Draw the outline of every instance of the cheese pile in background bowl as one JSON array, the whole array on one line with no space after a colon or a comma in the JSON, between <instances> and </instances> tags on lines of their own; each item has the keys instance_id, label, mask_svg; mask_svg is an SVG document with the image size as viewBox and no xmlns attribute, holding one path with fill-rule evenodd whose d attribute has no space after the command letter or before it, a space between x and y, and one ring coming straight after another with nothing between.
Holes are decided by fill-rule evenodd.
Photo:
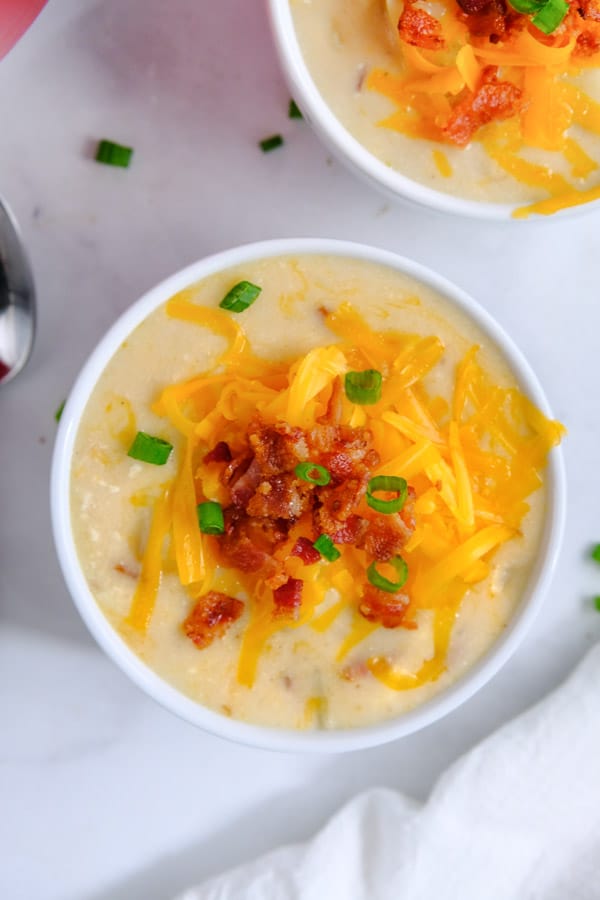
<instances>
[{"instance_id":1,"label":"cheese pile in background bowl","mask_svg":"<svg viewBox=\"0 0 600 900\"><path fill-rule=\"evenodd\" d=\"M549 417L546 401L526 363L500 328L471 300L439 276L390 253L341 241L297 240L251 245L200 262L165 282L131 308L103 340L80 375L63 414L54 457L52 495L54 533L64 574L77 606L99 642L136 682L175 712L215 733L269 748L343 750L380 743L422 727L470 695L509 657L538 607L557 552L564 505L562 470L556 448L564 429Z\"/></svg>"}]
</instances>

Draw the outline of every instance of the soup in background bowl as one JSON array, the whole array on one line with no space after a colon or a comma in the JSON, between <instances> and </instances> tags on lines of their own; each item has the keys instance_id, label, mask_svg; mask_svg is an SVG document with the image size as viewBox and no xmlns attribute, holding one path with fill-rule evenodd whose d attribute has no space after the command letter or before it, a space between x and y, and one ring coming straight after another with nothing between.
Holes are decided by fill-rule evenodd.
<instances>
[{"instance_id":1,"label":"soup in background bowl","mask_svg":"<svg viewBox=\"0 0 600 900\"><path fill-rule=\"evenodd\" d=\"M511 341L481 307L444 279L399 256L360 245L327 240L284 240L241 247L198 262L158 286L129 309L103 339L84 368L62 413L51 476L53 528L63 573L77 606L96 639L133 680L172 711L218 735L273 749L346 750L382 743L431 723L477 690L508 659L540 605L558 549L564 506L564 486L558 444L564 429L551 419L539 384Z\"/></svg>"},{"instance_id":2,"label":"soup in background bowl","mask_svg":"<svg viewBox=\"0 0 600 900\"><path fill-rule=\"evenodd\" d=\"M565 0L549 0L542 16L533 12L519 13L523 0L500 4L490 0L404 0L359 0L351 5L335 0L270 0L272 25L280 58L294 95L313 126L338 155L358 173L395 195L444 211L495 219L551 214L561 210L577 210L600 197L600 35L593 3L577 9ZM565 17L547 34L540 28L554 25L561 10Z\"/></svg>"}]
</instances>

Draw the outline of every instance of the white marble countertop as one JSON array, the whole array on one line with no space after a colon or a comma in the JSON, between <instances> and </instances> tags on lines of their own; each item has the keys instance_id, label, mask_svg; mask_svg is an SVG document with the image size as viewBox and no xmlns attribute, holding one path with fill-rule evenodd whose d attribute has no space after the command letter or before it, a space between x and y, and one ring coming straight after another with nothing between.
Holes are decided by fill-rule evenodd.
<instances>
[{"instance_id":1,"label":"white marble countertop","mask_svg":"<svg viewBox=\"0 0 600 900\"><path fill-rule=\"evenodd\" d=\"M580 219L516 225L485 225L392 206L333 162L305 123L287 120L288 93L277 66L262 0L128 0L51 0L33 28L0 66L0 189L19 218L32 261L39 293L39 334L28 370L0 393L0 490L2 514L0 518L0 896L9 900L158 900L195 881L280 843L307 838L341 803L368 785L387 784L422 799L448 763L492 730L546 693L600 635L600 618L590 599L600 592L600 572L585 556L591 542L600 540L598 449L600 442L598 337L600 330L598 295L600 209ZM160 279L209 252L261 238L313 235L349 238L394 249L436 268L476 296L515 337L544 384L555 412L570 428L565 446L569 491L567 531L557 574L541 617L510 664L477 696L443 720L416 735L378 749L332 758L285 756L239 747L196 731L146 698L97 648L74 610L59 572L52 543L47 497L55 411L98 338L127 305ZM94 141L104 136L136 147L134 166L126 172L96 165L89 156ZM286 136L286 147L266 157L257 150L257 140L279 130Z\"/></svg>"}]
</instances>

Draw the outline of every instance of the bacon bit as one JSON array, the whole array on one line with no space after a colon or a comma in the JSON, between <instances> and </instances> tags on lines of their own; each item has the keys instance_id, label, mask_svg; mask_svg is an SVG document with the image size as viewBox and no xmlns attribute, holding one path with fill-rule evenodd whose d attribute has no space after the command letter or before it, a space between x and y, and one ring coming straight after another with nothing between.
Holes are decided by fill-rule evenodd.
<instances>
[{"instance_id":1,"label":"bacon bit","mask_svg":"<svg viewBox=\"0 0 600 900\"><path fill-rule=\"evenodd\" d=\"M596 53L600 50L600 30L596 23L592 23L595 27L587 30L578 35L573 53L574 56L581 57L586 57Z\"/></svg>"},{"instance_id":2,"label":"bacon bit","mask_svg":"<svg viewBox=\"0 0 600 900\"><path fill-rule=\"evenodd\" d=\"M273 476L258 485L256 491L246 506L247 513L251 516L297 520L309 507L313 486L291 474L287 473L280 475Z\"/></svg>"},{"instance_id":3,"label":"bacon bit","mask_svg":"<svg viewBox=\"0 0 600 900\"><path fill-rule=\"evenodd\" d=\"M433 50L442 49L445 45L440 22L426 11L415 6L415 0L406 0L403 11L398 22L399 37L407 43L422 49Z\"/></svg>"},{"instance_id":4,"label":"bacon bit","mask_svg":"<svg viewBox=\"0 0 600 900\"><path fill-rule=\"evenodd\" d=\"M358 660L345 666L340 673L340 677L345 680L351 682L355 682L369 676L370 671L365 660Z\"/></svg>"},{"instance_id":5,"label":"bacon bit","mask_svg":"<svg viewBox=\"0 0 600 900\"><path fill-rule=\"evenodd\" d=\"M271 426L266 426L255 420L249 425L248 436L250 447L254 454L263 476L276 475L293 470L298 463L309 460L309 454L304 433L300 428L281 423Z\"/></svg>"},{"instance_id":6,"label":"bacon bit","mask_svg":"<svg viewBox=\"0 0 600 900\"><path fill-rule=\"evenodd\" d=\"M313 519L316 530L329 536L334 544L350 544L359 545L366 530L369 521L357 515L352 515L346 521L341 522L329 515L324 507L316 510L313 515Z\"/></svg>"},{"instance_id":7,"label":"bacon bit","mask_svg":"<svg viewBox=\"0 0 600 900\"><path fill-rule=\"evenodd\" d=\"M203 463L208 464L214 462L231 462L232 456L229 446L225 441L219 441L212 450L207 453L203 459Z\"/></svg>"},{"instance_id":8,"label":"bacon bit","mask_svg":"<svg viewBox=\"0 0 600 900\"><path fill-rule=\"evenodd\" d=\"M274 551L287 539L287 523L264 518L251 518L244 513L230 508L225 511L225 533L219 541L218 545L224 561L227 565L245 572L255 572L262 571L265 577L271 577L279 571L280 565L273 557Z\"/></svg>"},{"instance_id":9,"label":"bacon bit","mask_svg":"<svg viewBox=\"0 0 600 900\"><path fill-rule=\"evenodd\" d=\"M139 569L134 570L126 565L122 563L118 563L113 567L115 571L125 575L130 578L137 580L139 577Z\"/></svg>"},{"instance_id":10,"label":"bacon bit","mask_svg":"<svg viewBox=\"0 0 600 900\"><path fill-rule=\"evenodd\" d=\"M457 0L458 4L463 11L464 12L470 15L480 13L490 5L490 0Z\"/></svg>"},{"instance_id":11,"label":"bacon bit","mask_svg":"<svg viewBox=\"0 0 600 900\"><path fill-rule=\"evenodd\" d=\"M273 591L273 596L275 607L274 614L276 617L285 616L295 619L298 617L299 611L302 601L303 581L299 579L288 578L287 582L282 585Z\"/></svg>"},{"instance_id":12,"label":"bacon bit","mask_svg":"<svg viewBox=\"0 0 600 900\"><path fill-rule=\"evenodd\" d=\"M216 637L222 637L231 624L241 616L244 609L244 603L240 600L219 592L212 591L198 599L194 607L182 625L183 630L187 637L200 649L209 646Z\"/></svg>"},{"instance_id":13,"label":"bacon bit","mask_svg":"<svg viewBox=\"0 0 600 900\"><path fill-rule=\"evenodd\" d=\"M446 124L442 130L444 137L450 142L461 147L466 146L480 127L492 121L509 118L519 112L523 101L523 91L511 82L497 80L495 67L489 67L484 70L483 81L474 94L470 93L455 105Z\"/></svg>"},{"instance_id":14,"label":"bacon bit","mask_svg":"<svg viewBox=\"0 0 600 900\"><path fill-rule=\"evenodd\" d=\"M311 565L320 561L321 555L318 550L315 549L312 542L308 538L300 536L296 541L290 552L292 556L298 557L303 561L304 565Z\"/></svg>"},{"instance_id":15,"label":"bacon bit","mask_svg":"<svg viewBox=\"0 0 600 900\"><path fill-rule=\"evenodd\" d=\"M488 37L492 43L497 43L501 39L505 39L509 33L523 29L527 21L526 17L509 8L504 0L488 0L482 3L478 0L458 0L459 5L464 12L458 16L466 25L472 35L480 37Z\"/></svg>"},{"instance_id":16,"label":"bacon bit","mask_svg":"<svg viewBox=\"0 0 600 900\"><path fill-rule=\"evenodd\" d=\"M386 628L394 628L402 626L412 629L417 627L415 622L403 622L409 603L409 598L407 594L401 592L394 594L384 592L369 584L365 588L359 607L359 611L368 621L378 621Z\"/></svg>"},{"instance_id":17,"label":"bacon bit","mask_svg":"<svg viewBox=\"0 0 600 900\"><path fill-rule=\"evenodd\" d=\"M254 494L263 477L260 467L256 459L250 458L250 462L244 459L237 469L234 469L229 484L233 504L239 508L245 508L247 504ZM225 473L236 465L236 459L226 467Z\"/></svg>"},{"instance_id":18,"label":"bacon bit","mask_svg":"<svg viewBox=\"0 0 600 900\"><path fill-rule=\"evenodd\" d=\"M411 535L413 531L406 527L399 514L391 514L384 517L379 517L370 521L360 544L371 558L381 561L386 561L398 554Z\"/></svg>"}]
</instances>

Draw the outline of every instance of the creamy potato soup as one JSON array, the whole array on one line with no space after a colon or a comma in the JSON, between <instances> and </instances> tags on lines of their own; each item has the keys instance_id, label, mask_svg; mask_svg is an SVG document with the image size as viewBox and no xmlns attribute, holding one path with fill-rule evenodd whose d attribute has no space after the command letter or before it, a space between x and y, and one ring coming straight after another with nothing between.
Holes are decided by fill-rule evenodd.
<instances>
[{"instance_id":1,"label":"creamy potato soup","mask_svg":"<svg viewBox=\"0 0 600 900\"><path fill-rule=\"evenodd\" d=\"M517 12L523 0L501 4L491 0L355 0L289 0L299 44L313 81L336 117L360 143L388 166L425 185L470 200L525 205L515 215L546 214L600 197L600 5L597 0L569 6L568 0L545 0L565 16L548 35L534 24L532 15Z\"/></svg>"},{"instance_id":2,"label":"creamy potato soup","mask_svg":"<svg viewBox=\"0 0 600 900\"><path fill-rule=\"evenodd\" d=\"M461 312L428 287L390 268L347 258L313 255L259 260L207 277L158 308L123 342L102 373L80 421L72 463L71 490L72 525L81 566L98 605L120 635L148 666L190 698L227 716L262 725L306 729L366 726L402 714L448 687L492 646L517 608L540 542L545 508L543 469L549 448L560 439L561 426L549 421L524 398L497 347Z\"/></svg>"}]
</instances>

